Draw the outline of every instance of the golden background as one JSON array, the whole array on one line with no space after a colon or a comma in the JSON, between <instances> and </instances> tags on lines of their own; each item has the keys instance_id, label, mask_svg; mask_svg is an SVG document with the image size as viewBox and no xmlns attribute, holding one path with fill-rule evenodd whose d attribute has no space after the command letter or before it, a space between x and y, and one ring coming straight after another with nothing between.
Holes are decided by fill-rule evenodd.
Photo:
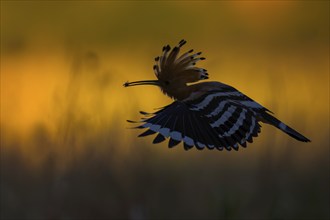
<instances>
[{"instance_id":1,"label":"golden background","mask_svg":"<svg viewBox=\"0 0 330 220\"><path fill-rule=\"evenodd\" d=\"M1 210L1 219L230 219L329 219L329 1L184 1L180 2L150 1L67 1L1 1ZM168 150L166 142L152 146L152 137L136 138L141 130L132 130L125 119L139 119L139 110L152 111L173 101L151 86L126 88L122 86L123 82L155 78L152 69L155 57L160 55L163 44L176 45L182 38L188 41L183 50L201 51L207 59L198 65L209 71L210 79L231 85L274 112L277 117L311 139L311 143L300 143L271 126L264 125L260 136L245 149L241 148L238 152L200 151L195 149L184 151L182 145Z\"/></svg>"}]
</instances>

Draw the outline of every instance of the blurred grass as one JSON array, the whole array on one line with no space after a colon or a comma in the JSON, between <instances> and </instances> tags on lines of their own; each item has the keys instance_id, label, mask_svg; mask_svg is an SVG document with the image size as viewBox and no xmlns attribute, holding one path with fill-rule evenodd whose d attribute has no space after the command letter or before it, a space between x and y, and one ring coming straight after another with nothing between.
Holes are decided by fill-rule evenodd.
<instances>
[{"instance_id":1,"label":"blurred grass","mask_svg":"<svg viewBox=\"0 0 330 220\"><path fill-rule=\"evenodd\" d=\"M289 219L329 219L329 1L216 2L111 2L1 1L1 179L1 219ZM153 57L157 56L163 44L175 44L182 38L189 40L186 49L202 50L208 60L200 65L209 70L211 78L232 85L275 112L278 117L313 140L308 144L297 142L274 128L263 126L261 136L246 148L236 152L199 151L195 150L185 152L181 146L168 150L165 144L151 145L152 138L137 139L138 132L127 128L126 119L137 119L139 110L150 110L168 104L171 100L161 94L155 87L125 89L121 86L125 81L154 78L152 71Z\"/></svg>"}]
</instances>

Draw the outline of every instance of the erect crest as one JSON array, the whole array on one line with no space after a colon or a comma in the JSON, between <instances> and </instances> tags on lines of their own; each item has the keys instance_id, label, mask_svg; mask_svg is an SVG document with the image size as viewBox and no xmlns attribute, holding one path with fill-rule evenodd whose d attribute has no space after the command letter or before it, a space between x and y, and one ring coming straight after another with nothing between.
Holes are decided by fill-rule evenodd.
<instances>
[{"instance_id":1,"label":"erect crest","mask_svg":"<svg viewBox=\"0 0 330 220\"><path fill-rule=\"evenodd\" d=\"M156 76L160 80L164 82L184 83L190 83L200 81L198 80L208 79L208 74L206 69L195 67L195 65L198 61L206 59L204 57L200 57L201 53L202 52L194 53L193 54L193 50L189 50L188 52L184 53L180 56L178 56L181 48L186 42L185 40L181 40L178 45L171 50L171 47L168 45L163 47L163 52L161 56L155 58L156 63L153 68Z\"/></svg>"}]
</instances>

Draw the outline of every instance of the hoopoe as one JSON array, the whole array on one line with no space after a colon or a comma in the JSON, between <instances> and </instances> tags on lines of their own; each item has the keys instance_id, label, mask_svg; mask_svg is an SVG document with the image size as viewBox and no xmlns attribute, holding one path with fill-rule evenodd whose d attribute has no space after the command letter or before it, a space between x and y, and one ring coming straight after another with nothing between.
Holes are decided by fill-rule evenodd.
<instances>
[{"instance_id":1,"label":"hoopoe","mask_svg":"<svg viewBox=\"0 0 330 220\"><path fill-rule=\"evenodd\" d=\"M229 85L218 82L205 82L190 84L201 80L208 79L208 74L206 69L201 68L194 66L198 61L206 59L200 56L201 52L195 53L191 50L178 56L181 48L187 41L181 40L178 45L172 49L169 45L163 47L163 51L161 56L155 58L156 63L153 67L157 80L149 80L130 82L124 84L125 87L141 85L154 85L159 87L164 94L175 100L172 104L168 105L153 113L139 112L145 117L139 122L143 124L134 128L147 128L147 130L138 136L141 137L158 133L152 143L159 143L169 138L168 146L171 148L183 141L185 151L194 147L201 150L205 148L223 150L224 148L229 151L232 149L238 150L238 144L246 148L246 142L253 143L253 137L257 137L261 127L260 122L266 123L276 127L297 140L305 142L310 142L310 140L270 114L272 112ZM128 122L137 123L136 121L127 120Z\"/></svg>"}]
</instances>

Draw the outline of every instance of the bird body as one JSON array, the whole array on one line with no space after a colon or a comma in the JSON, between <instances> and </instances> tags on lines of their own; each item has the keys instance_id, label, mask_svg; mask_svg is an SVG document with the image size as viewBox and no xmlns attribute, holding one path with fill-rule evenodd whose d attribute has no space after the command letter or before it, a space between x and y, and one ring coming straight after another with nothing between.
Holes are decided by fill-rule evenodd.
<instances>
[{"instance_id":1,"label":"bird body","mask_svg":"<svg viewBox=\"0 0 330 220\"><path fill-rule=\"evenodd\" d=\"M246 142L253 142L253 137L257 137L261 127L259 122L263 122L275 126L292 137L300 141L307 142L311 141L270 114L270 111L234 88L228 85L218 82L206 82L194 83L200 80L208 79L208 74L206 70L202 68L195 67L195 63L206 58L200 57L201 52L195 53L191 50L178 57L180 49L187 41L181 40L178 45L171 50L169 45L163 47L163 54L159 57L155 58L156 63L153 67L157 80L149 80L124 83L124 87L140 85L154 85L159 86L163 93L176 101L154 113L139 112L146 117L140 121L142 125L135 128L145 128L149 129L138 136L144 136L154 134L158 134L152 143L159 143L169 138L168 146L173 147L182 141L186 150L196 146L197 149L225 149L229 150L233 149L238 150L238 144L246 148Z\"/></svg>"}]
</instances>

